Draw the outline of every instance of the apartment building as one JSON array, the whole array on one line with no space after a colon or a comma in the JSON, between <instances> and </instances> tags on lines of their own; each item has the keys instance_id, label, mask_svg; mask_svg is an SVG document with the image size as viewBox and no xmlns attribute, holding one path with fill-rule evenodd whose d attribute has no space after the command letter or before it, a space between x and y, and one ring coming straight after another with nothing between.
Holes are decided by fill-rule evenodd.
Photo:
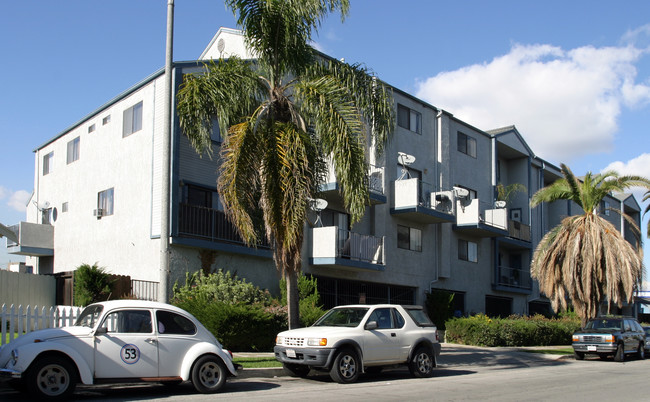
<instances>
[{"instance_id":1,"label":"apartment building","mask_svg":"<svg viewBox=\"0 0 650 402\"><path fill-rule=\"evenodd\" d=\"M531 209L528 202L533 193L562 176L559 168L537 157L514 126L485 131L396 88L394 92L397 126L382 158L376 159L368 143L370 201L363 219L352 227L340 196L335 175L331 174L309 216L303 248L303 272L318 278L320 293L327 308L338 304L389 302L422 305L427 291L442 290L455 293L455 309L462 313L521 314L548 311L549 304L530 277L530 263L535 246L546 232L567 216L580 212L568 202L556 202ZM40 274L72 271L83 263L97 263L112 273L151 283L159 282L161 203L163 191L170 191L171 283L184 280L186 274L200 270L202 260L213 259L213 267L230 271L265 289L278 293L278 278L268 243L248 248L225 217L216 187L220 134L216 125L213 134L214 159L196 154L174 120L172 128L171 188L161 188L164 70L159 70L35 149L34 190L25 221L12 227L18 241L8 241L9 253L27 255L27 264ZM250 59L239 31L221 28L197 61L174 63L173 84L177 89L184 75L201 71L202 61L236 54ZM603 212L609 207L622 209L640 223L640 207L632 195L612 195L603 202ZM518 185L523 189L504 201L497 198L497 185ZM624 221L616 214L605 214L631 241L635 241Z\"/></svg>"}]
</instances>

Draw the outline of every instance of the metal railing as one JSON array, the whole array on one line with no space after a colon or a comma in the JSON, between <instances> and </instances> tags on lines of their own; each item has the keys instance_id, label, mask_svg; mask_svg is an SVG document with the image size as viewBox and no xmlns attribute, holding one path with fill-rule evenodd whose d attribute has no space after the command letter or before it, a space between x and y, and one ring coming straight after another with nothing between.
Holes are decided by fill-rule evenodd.
<instances>
[{"instance_id":1,"label":"metal railing","mask_svg":"<svg viewBox=\"0 0 650 402\"><path fill-rule=\"evenodd\" d=\"M158 287L159 283L151 281L135 280L131 279L131 288L130 297L140 300L157 301L158 297Z\"/></svg>"},{"instance_id":2,"label":"metal railing","mask_svg":"<svg viewBox=\"0 0 650 402\"><path fill-rule=\"evenodd\" d=\"M508 227L509 237L529 242L531 241L531 230L530 226L517 221L509 220L508 221Z\"/></svg>"},{"instance_id":3,"label":"metal railing","mask_svg":"<svg viewBox=\"0 0 650 402\"><path fill-rule=\"evenodd\" d=\"M368 182L368 187L369 191L377 194L384 195L384 167L377 167L373 165L369 165L369 170L367 178Z\"/></svg>"},{"instance_id":4,"label":"metal railing","mask_svg":"<svg viewBox=\"0 0 650 402\"><path fill-rule=\"evenodd\" d=\"M242 245L246 245L233 224L229 221L224 212L215 209L187 204L179 204L178 231L179 235L204 239L217 242L224 242ZM257 247L264 248L270 248L269 244L264 236L260 236L260 242Z\"/></svg>"},{"instance_id":5,"label":"metal railing","mask_svg":"<svg viewBox=\"0 0 650 402\"><path fill-rule=\"evenodd\" d=\"M345 258L378 264L383 264L383 238L368 235L364 235L347 230L339 229L338 236L338 253L340 257Z\"/></svg>"},{"instance_id":6,"label":"metal railing","mask_svg":"<svg viewBox=\"0 0 650 402\"><path fill-rule=\"evenodd\" d=\"M528 290L532 289L532 281L529 270L522 269L509 267L505 266L498 266L497 285L512 287L513 288L528 289Z\"/></svg>"}]
</instances>

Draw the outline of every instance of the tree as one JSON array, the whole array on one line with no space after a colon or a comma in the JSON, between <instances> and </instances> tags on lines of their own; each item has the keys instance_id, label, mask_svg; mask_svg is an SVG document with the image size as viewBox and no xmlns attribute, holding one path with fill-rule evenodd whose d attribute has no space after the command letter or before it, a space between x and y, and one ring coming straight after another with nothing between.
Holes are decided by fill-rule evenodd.
<instances>
[{"instance_id":1,"label":"tree","mask_svg":"<svg viewBox=\"0 0 650 402\"><path fill-rule=\"evenodd\" d=\"M244 31L245 41L257 59L253 64L234 57L207 64L203 74L186 76L178 94L178 111L180 126L198 153L211 155L210 140L213 119L217 116L221 132L226 133L220 152L221 162L218 188L227 215L248 245L255 245L260 240L253 213L261 208L266 239L273 245L275 265L287 282L289 328L299 326L299 302L297 282L301 269L301 253L308 200L316 196L327 171L327 160L332 163L352 224L362 217L369 199L366 181L368 133L377 153L381 153L394 124L393 100L389 89L360 65L351 65L317 56L309 44L312 36L328 13L339 11L343 21L349 9L349 0L227 0L226 4L237 17L237 23Z\"/></svg>"},{"instance_id":2,"label":"tree","mask_svg":"<svg viewBox=\"0 0 650 402\"><path fill-rule=\"evenodd\" d=\"M84 264L80 265L74 272L74 304L78 306L86 306L92 303L106 300L110 297L111 291L111 286L114 281L104 267L98 267L96 262L94 265Z\"/></svg>"},{"instance_id":3,"label":"tree","mask_svg":"<svg viewBox=\"0 0 650 402\"><path fill-rule=\"evenodd\" d=\"M512 183L506 186L499 182L496 187L497 193L497 201L504 201L509 202L512 197L513 197L515 193L520 192L524 193L527 191L526 186L520 183Z\"/></svg>"},{"instance_id":4,"label":"tree","mask_svg":"<svg viewBox=\"0 0 650 402\"><path fill-rule=\"evenodd\" d=\"M535 207L541 203L562 200L572 201L583 209L584 214L565 218L561 223L546 234L536 248L531 265L531 276L538 280L541 292L549 297L554 310L566 310L569 301L585 326L588 319L596 316L601 302L606 299L608 304L615 303L621 308L623 301L631 301L643 269L640 249L635 249L612 224L598 214L598 208L603 198L613 192L622 192L630 187L641 186L649 188L650 180L639 176L620 176L615 170L597 174L587 173L580 182L566 165L562 164L561 170L564 177L536 192L531 199L531 206ZM623 216L637 234L639 230L634 221L620 210L612 209Z\"/></svg>"}]
</instances>

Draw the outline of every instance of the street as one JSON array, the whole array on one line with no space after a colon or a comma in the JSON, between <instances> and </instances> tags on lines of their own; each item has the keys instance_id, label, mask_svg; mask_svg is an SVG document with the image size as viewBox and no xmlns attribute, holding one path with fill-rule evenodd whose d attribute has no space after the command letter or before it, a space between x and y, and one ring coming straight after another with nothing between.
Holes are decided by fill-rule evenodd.
<instances>
[{"instance_id":1,"label":"street","mask_svg":"<svg viewBox=\"0 0 650 402\"><path fill-rule=\"evenodd\" d=\"M515 348L479 348L446 344L434 377L429 379L415 379L403 368L388 370L376 376L364 375L356 384L344 385L334 383L325 373L312 373L306 380L278 375L278 370L257 370L230 381L220 393L213 395L196 394L190 383L171 388L160 385L140 385L89 387L78 386L74 400L87 401L147 400L186 401L230 400L263 401L331 401L348 399L382 401L475 401L482 400L517 401L584 400L588 401L615 400L637 401L650 399L650 387L647 380L650 360L629 360L624 363L589 358L583 361L576 361L571 358L527 353ZM0 391L0 399L7 401L24 400L24 395L4 389Z\"/></svg>"}]
</instances>

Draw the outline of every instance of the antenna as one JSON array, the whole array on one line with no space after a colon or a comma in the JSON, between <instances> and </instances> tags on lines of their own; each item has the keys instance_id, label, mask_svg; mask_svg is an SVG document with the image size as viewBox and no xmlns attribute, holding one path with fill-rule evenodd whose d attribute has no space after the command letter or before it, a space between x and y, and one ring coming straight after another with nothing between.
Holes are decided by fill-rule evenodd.
<instances>
[{"instance_id":1,"label":"antenna","mask_svg":"<svg viewBox=\"0 0 650 402\"><path fill-rule=\"evenodd\" d=\"M403 152L398 152L398 162L402 165L401 174L398 180L401 180L405 178L411 178L408 169L405 167L414 163L416 159L415 156L407 154Z\"/></svg>"},{"instance_id":2,"label":"antenna","mask_svg":"<svg viewBox=\"0 0 650 402\"><path fill-rule=\"evenodd\" d=\"M315 222L314 225L318 225L321 227L323 226L321 218L321 211L328 207L328 202L325 200L320 198L316 199L309 198L308 200L310 209L317 213L317 217Z\"/></svg>"}]
</instances>

